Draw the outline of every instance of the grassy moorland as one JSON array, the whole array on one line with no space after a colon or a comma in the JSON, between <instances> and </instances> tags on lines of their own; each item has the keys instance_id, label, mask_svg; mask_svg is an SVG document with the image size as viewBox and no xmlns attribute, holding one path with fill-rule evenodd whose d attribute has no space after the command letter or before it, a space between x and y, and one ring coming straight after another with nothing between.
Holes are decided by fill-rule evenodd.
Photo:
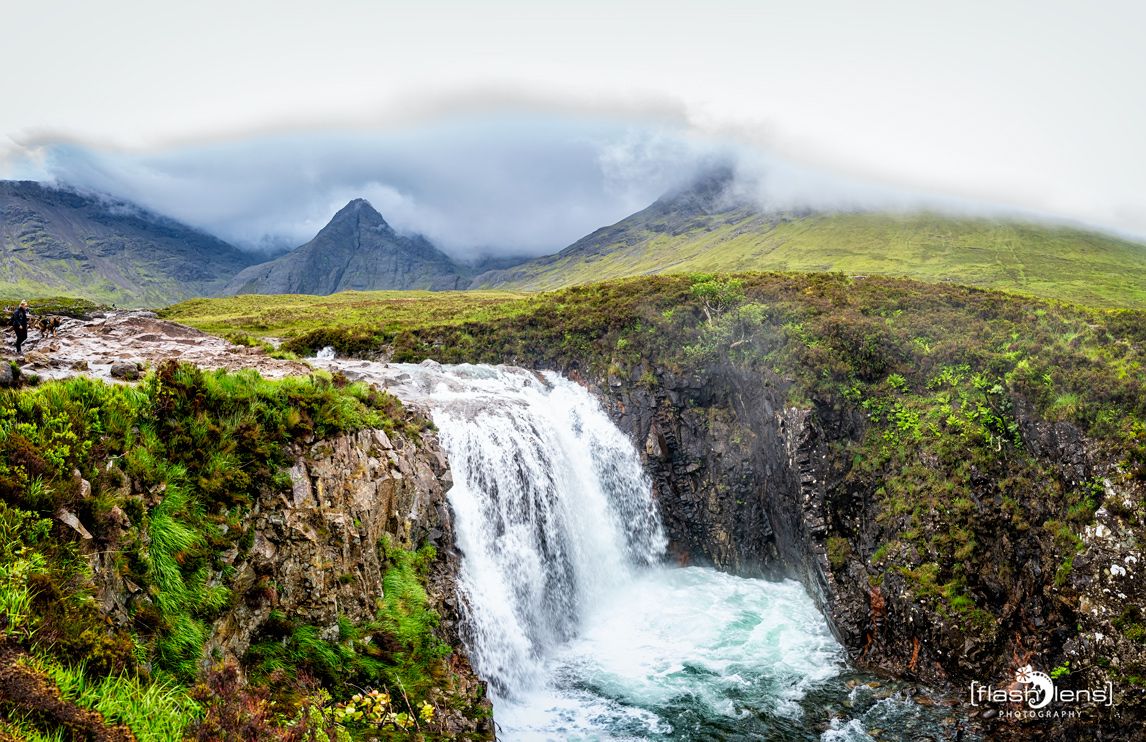
<instances>
[{"instance_id":1,"label":"grassy moorland","mask_svg":"<svg viewBox=\"0 0 1146 742\"><path fill-rule=\"evenodd\" d=\"M212 333L222 335L291 338L317 329L334 329L371 335L377 332L392 333L422 324L449 324L490 321L524 310L529 304L527 294L502 291L393 291L361 292L351 291L328 296L288 294L284 295L240 295L215 299L206 298L189 300L161 310L160 316L187 324Z\"/></svg>"},{"instance_id":2,"label":"grassy moorland","mask_svg":"<svg viewBox=\"0 0 1146 742\"><path fill-rule=\"evenodd\" d=\"M880 512L872 554L860 554L874 586L886 579L904 580L911 596L988 640L996 629L991 586L1009 584L1013 556L991 553L1015 533L1032 534L1043 571L1054 586L1067 585L1081 542L1077 536L1104 498L1102 482L1066 482L1023 445L1015 404L1029 404L1039 420L1072 422L1103 457L1117 462L1116 487L1146 479L1146 312L1087 308L983 290L877 277L859 279L839 274L662 275L574 287L548 293L473 303L465 293L410 296L399 306L391 294L290 299L305 308L296 324L272 324L254 309L240 318L229 298L174 306L169 317L219 331L256 332L270 326L301 354L329 344L347 354L384 354L403 361L492 362L579 368L657 386L663 370L716 381L728 367L761 374L761 381L784 389L790 404L855 412L866 421L861 439L839 443L846 487L872 498ZM853 535L839 532L829 543L834 565L842 569L852 554ZM351 304L363 319L376 307L377 321L346 322L339 303ZM1126 632L1146 631L1132 620Z\"/></svg>"},{"instance_id":3,"label":"grassy moorland","mask_svg":"<svg viewBox=\"0 0 1146 742\"><path fill-rule=\"evenodd\" d=\"M37 298L29 298L29 309L33 315L56 315L77 318L87 317L92 313L108 307L85 299L65 296L48 295ZM13 295L6 296L0 293L0 307L7 309L15 308L24 297L17 298ZM7 320L9 315L5 312L0 319Z\"/></svg>"},{"instance_id":4,"label":"grassy moorland","mask_svg":"<svg viewBox=\"0 0 1146 742\"><path fill-rule=\"evenodd\" d=\"M932 214L897 215L870 213L830 214L784 219L745 209L682 218L677 212L662 213L653 207L582 239L559 254L486 275L478 282L481 287L537 291L624 277L662 273L770 271L838 271L856 275L883 275L998 289L1095 306L1146 308L1146 245L1091 231L1027 223L951 217Z\"/></svg>"},{"instance_id":5,"label":"grassy moorland","mask_svg":"<svg viewBox=\"0 0 1146 742\"><path fill-rule=\"evenodd\" d=\"M244 597L229 590L230 578L255 539L248 513L262 491L290 486L288 444L366 427L417 432L394 398L360 385L347 385L323 375L268 382L252 372L208 372L169 361L136 386L109 385L83 376L28 388L0 390L0 684L0 738L38 740L86 739L201 740L232 739L333 740L372 737L388 727L413 726L413 714L422 713L423 733L431 715L416 703L436 684L449 649L431 632L438 617L428 609L424 581L430 547L414 552L386 544L385 599L379 601L376 620L360 626L340 621L338 638L320 637L318 628L280 620L283 637L256 643L243 662L249 686L240 682L233 666L205 671L204 649L213 621ZM106 586L129 620L110 620ZM388 642L389 655L380 655L372 640ZM379 690L352 703L354 691ZM67 527L68 514L83 527Z\"/></svg>"},{"instance_id":6,"label":"grassy moorland","mask_svg":"<svg viewBox=\"0 0 1146 742\"><path fill-rule=\"evenodd\" d=\"M1127 442L1142 434L1146 409L1143 345L1146 339L1146 311L1097 309L957 286L938 286L900 279L822 274L759 273L728 277L705 274L636 278L527 295L461 292L353 292L330 296L237 297L188 301L163 310L166 317L217 333L271 334L285 338L287 347L303 354L328 345L345 354L370 355L385 352L397 361L431 358L444 362L511 362L553 365L574 361L603 368L649 362L683 371L699 371L714 361L758 368L792 380L789 393L803 401L825 392L853 398L893 379L891 397L929 394L936 373L990 379L1030 398L1048 419L1070 419L1088 430L1110 434L1123 427Z\"/></svg>"}]
</instances>

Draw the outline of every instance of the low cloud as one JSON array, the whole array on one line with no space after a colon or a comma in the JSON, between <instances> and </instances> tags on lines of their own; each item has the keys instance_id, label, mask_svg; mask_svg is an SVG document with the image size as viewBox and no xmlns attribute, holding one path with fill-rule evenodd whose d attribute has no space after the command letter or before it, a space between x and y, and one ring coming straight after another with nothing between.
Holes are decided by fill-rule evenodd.
<instances>
[{"instance_id":1,"label":"low cloud","mask_svg":"<svg viewBox=\"0 0 1146 742\"><path fill-rule=\"evenodd\" d=\"M738 195L775 210L927 209L989 215L1015 215L1017 210L997 205L930 195L843 177L794 163L747 144L733 144L699 135L682 122L658 124L645 117L626 120L520 110L514 113L458 114L401 128L278 132L142 152L59 141L26 145L0 165L0 175L52 181L115 196L167 215L251 250L289 249L309 240L347 200L366 197L397 230L425 235L457 259L471 260L486 256L539 255L555 252L595 229L616 222L721 162L735 167Z\"/></svg>"},{"instance_id":2,"label":"low cloud","mask_svg":"<svg viewBox=\"0 0 1146 742\"><path fill-rule=\"evenodd\" d=\"M648 205L666 190L689 179L711 155L713 147L677 130L620 122L521 114L453 119L397 131L302 132L270 135L148 152L128 152L68 142L38 144L27 148L21 161L9 166L10 176L45 180L117 196L195 226L249 249L292 247L309 240L350 198L365 197L399 230L422 233L457 257L546 254L560 248L589 232Z\"/></svg>"}]
</instances>

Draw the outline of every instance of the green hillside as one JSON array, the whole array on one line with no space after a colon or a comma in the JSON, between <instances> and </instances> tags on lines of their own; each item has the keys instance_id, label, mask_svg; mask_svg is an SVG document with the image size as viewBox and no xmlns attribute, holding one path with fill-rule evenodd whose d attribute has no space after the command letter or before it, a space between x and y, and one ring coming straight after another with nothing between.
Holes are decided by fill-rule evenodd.
<instances>
[{"instance_id":1,"label":"green hillside","mask_svg":"<svg viewBox=\"0 0 1146 742\"><path fill-rule=\"evenodd\" d=\"M887 275L997 289L1097 306L1146 307L1146 245L1078 229L925 214L901 215L858 213L798 217L769 215L745 208L709 214L681 208L671 202L659 202L648 209L590 235L555 256L538 259L510 269L483 274L476 283L483 288L543 290L620 277L658 273L769 271L837 271L855 275Z\"/></svg>"},{"instance_id":2,"label":"green hillside","mask_svg":"<svg viewBox=\"0 0 1146 742\"><path fill-rule=\"evenodd\" d=\"M225 282L257 259L212 236L129 203L102 196L26 181L0 181L0 299L69 296L100 302L134 306L160 306L183 299L217 292Z\"/></svg>"}]
</instances>

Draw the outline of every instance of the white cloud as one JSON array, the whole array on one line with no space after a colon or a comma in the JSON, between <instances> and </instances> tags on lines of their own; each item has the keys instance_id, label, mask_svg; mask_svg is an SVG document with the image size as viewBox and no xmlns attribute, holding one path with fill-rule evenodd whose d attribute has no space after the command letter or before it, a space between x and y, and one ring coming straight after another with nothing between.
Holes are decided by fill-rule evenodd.
<instances>
[{"instance_id":1,"label":"white cloud","mask_svg":"<svg viewBox=\"0 0 1146 742\"><path fill-rule=\"evenodd\" d=\"M154 150L130 151L74 143L39 143L13 166L18 172L124 198L213 233L246 248L292 248L310 239L347 200L366 197L398 231L423 234L457 258L471 259L489 255L539 255L553 253L595 229L617 221L718 163L734 163L739 194L774 210L930 209L962 213L1066 219L1070 211L1040 213L1017 204L937 194L843 175L792 161L728 137L712 138L680 125L657 125L646 119L624 120L519 110L512 113L454 114L400 128L286 132Z\"/></svg>"},{"instance_id":2,"label":"white cloud","mask_svg":"<svg viewBox=\"0 0 1146 742\"><path fill-rule=\"evenodd\" d=\"M341 0L325 4L288 0L167 4L130 0L109 4L63 0L55 3L11 3L5 10L5 43L0 46L0 67L8 70L0 112L0 178L28 171L24 155L39 142L78 141L98 156L113 154L136 170L131 178L162 195L181 190L164 179L203 180L190 166L173 167L163 156L233 150L254 163L252 141L314 141L294 132L342 130L347 140L511 109L519 116L611 118L651 131L662 121L677 134L687 128L716 141L765 150L783 160L902 192L932 192L1044 212L1146 236L1146 96L1137 94L1146 64L1146 5L1130 0L1090 3L1049 0L1034 10L1023 0L973 0L949 5L896 0L744 3L738 0L547 3L388 3ZM315 176L311 197L259 224L250 214L219 218L230 202L234 211L266 206L252 193L217 182L218 200L206 195L202 216L238 235L246 230L299 234L306 220L319 218L321 195L335 187L324 162L302 168ZM470 234L533 246L545 231L534 213L518 212L514 228L495 216L469 215ZM672 180L656 162L678 143L647 141L641 135L633 143L611 138L599 166L644 156L650 181ZM350 186L379 181L412 200L421 214L448 213L443 204L386 172L357 174ZM555 215L549 227L556 243L571 224L611 211L572 197L567 215ZM261 164L277 177L296 179L306 152L292 152L285 171L272 159ZM607 186L618 203L647 195L623 182ZM439 218L443 239L461 240L456 229ZM568 198L570 191L549 187L542 192ZM354 168L337 156L340 174Z\"/></svg>"},{"instance_id":3,"label":"white cloud","mask_svg":"<svg viewBox=\"0 0 1146 742\"><path fill-rule=\"evenodd\" d=\"M311 238L347 200L366 197L398 230L423 233L451 253L463 258L483 254L543 254L557 250L595 228L611 223L644 206L695 171L713 146L690 140L680 132L623 122L534 114L454 117L410 128L368 132L304 131L153 151L133 152L67 143L37 145L20 166L25 173L130 200L248 247L297 245Z\"/></svg>"}]
</instances>

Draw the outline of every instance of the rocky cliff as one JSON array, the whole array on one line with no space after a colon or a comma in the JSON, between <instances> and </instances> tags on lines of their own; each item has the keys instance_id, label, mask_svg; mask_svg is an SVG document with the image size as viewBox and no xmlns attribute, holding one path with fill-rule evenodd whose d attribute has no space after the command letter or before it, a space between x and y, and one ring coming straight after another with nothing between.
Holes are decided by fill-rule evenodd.
<instances>
[{"instance_id":1,"label":"rocky cliff","mask_svg":"<svg viewBox=\"0 0 1146 742\"><path fill-rule=\"evenodd\" d=\"M1141 609L1146 583L1139 544L1146 533L1139 506L1144 494L1140 483L1128 482L1118 462L1069 423L1040 420L1027 402L1015 399L1024 451L1068 488L1095 481L1105 483L1094 494L1101 502L1092 520L1080 528L1078 550L1067 570L1058 565L1046 530L1004 521L1001 499L990 472L980 471L972 496L996 538L976 545L983 561L1005 566L1001 572L986 568L965 578L982 596L985 614L965 613L920 589L920 575L908 569L880 570L881 548L909 526L888 514L872 482L861 484L850 474L855 448L867 429L864 414L838 399L817 399L809 409L786 405L786 380L725 367L707 375L683 376L644 362L622 373L581 379L595 389L617 421L642 448L670 538L670 551L682 562L698 561L741 574L795 577L805 585L857 666L950 689L954 697L967 698L971 681L1011 688L1016 666L1030 665L1054 675L1060 691L1114 688L1116 708L1094 700L1051 704L1055 717L1002 718L1030 711L1024 704L982 704L965 710L985 723L992 738L1027 738L1052 731L1064 738L1121 739L1120 725L1143 717L1143 694L1138 670L1146 659ZM1056 517L1053 502L1024 502L1025 517L1036 522ZM937 535L959 518L938 518L923 525L924 535Z\"/></svg>"},{"instance_id":2,"label":"rocky cliff","mask_svg":"<svg viewBox=\"0 0 1146 742\"><path fill-rule=\"evenodd\" d=\"M455 582L459 561L448 502L449 470L429 420L381 392L321 374L270 381L245 370L230 374L167 362L137 384L117 385L79 376L0 393L0 532L1 653L21 668L0 676L0 737L70 729L84 738L299 739L304 730L341 723L366 734L411 727L429 739L485 739L493 737L490 703L462 650ZM355 693L371 690L390 700L376 722L345 716Z\"/></svg>"},{"instance_id":3,"label":"rocky cliff","mask_svg":"<svg viewBox=\"0 0 1146 742\"><path fill-rule=\"evenodd\" d=\"M389 436L382 430L363 430L296 449L296 464L290 469L291 492L266 492L248 515L254 538L246 556L234 547L223 559L236 569L230 588L244 598L214 624L207 654L242 659L254 638L266 633L274 612L302 624L318 627L324 639L337 640L342 619L357 624L372 621L384 592L387 548L414 550L430 544L436 552L425 583L432 608L441 616L440 635L452 647L461 648L455 583L460 557L455 546L451 512L445 496L451 477L435 436L425 431L417 441L399 433ZM475 676L463 651L452 653L445 684L431 701L443 711L443 732L451 736L493 736L488 719L473 719L475 708L491 713L483 682Z\"/></svg>"},{"instance_id":4,"label":"rocky cliff","mask_svg":"<svg viewBox=\"0 0 1146 742\"><path fill-rule=\"evenodd\" d=\"M437 633L451 647L462 647L455 583L460 557L454 544L452 516L445 494L451 480L445 458L433 433L425 432L416 437L371 428L294 448L289 490L265 490L246 516L247 545L233 544L219 559L231 576L225 583L237 600L212 624L203 659L204 671L220 661L242 667L253 642L273 634L283 622L314 627L324 641L338 642L342 621L360 625L373 620L384 595L389 549L414 550L432 545L435 553L424 582L430 605L441 618ZM484 683L475 675L463 651L452 652L442 682L429 699L439 711L437 732L452 738L492 738L492 714ZM92 548L88 554L101 604L114 625L130 626L136 612L131 604L145 598L116 570L114 556ZM125 516L120 528L131 528Z\"/></svg>"}]
</instances>

